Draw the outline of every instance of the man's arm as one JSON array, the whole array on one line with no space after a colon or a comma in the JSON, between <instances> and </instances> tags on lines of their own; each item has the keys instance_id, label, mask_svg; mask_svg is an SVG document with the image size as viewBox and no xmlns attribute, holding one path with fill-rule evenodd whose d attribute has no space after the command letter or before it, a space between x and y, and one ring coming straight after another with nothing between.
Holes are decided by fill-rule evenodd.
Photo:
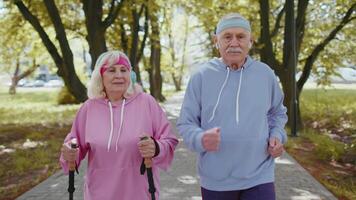
<instances>
[{"instance_id":1,"label":"man's arm","mask_svg":"<svg viewBox=\"0 0 356 200\"><path fill-rule=\"evenodd\" d=\"M177 122L177 127L181 136L183 137L184 142L190 150L197 152L203 152L205 151L201 142L203 137L204 131L201 127L201 85L202 81L201 78L201 74L194 74L189 81L185 94L184 100L181 109L180 116Z\"/></svg>"},{"instance_id":2,"label":"man's arm","mask_svg":"<svg viewBox=\"0 0 356 200\"><path fill-rule=\"evenodd\" d=\"M271 106L268 112L268 121L270 138L274 137L279 139L279 141L284 145L287 141L287 136L284 128L288 118L286 113L287 111L286 107L283 104L284 96L282 91L276 78L274 77L273 83L272 84L271 105Z\"/></svg>"}]
</instances>

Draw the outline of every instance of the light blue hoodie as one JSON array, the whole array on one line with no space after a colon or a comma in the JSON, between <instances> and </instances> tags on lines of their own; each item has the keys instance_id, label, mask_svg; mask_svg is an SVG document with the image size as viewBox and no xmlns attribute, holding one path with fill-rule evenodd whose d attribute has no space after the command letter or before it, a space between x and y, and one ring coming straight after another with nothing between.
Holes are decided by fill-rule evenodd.
<instances>
[{"instance_id":1,"label":"light blue hoodie","mask_svg":"<svg viewBox=\"0 0 356 200\"><path fill-rule=\"evenodd\" d=\"M191 78L188 84L177 125L179 131L189 149L198 153L198 171L201 181L201 186L209 190L219 191L238 190L249 188L257 185L274 181L274 160L267 152L269 138L277 136L284 144L287 139L284 127L287 120L286 109L283 105L283 94L273 71L265 64L247 57L245 64L239 70L231 70L221 59L215 58L204 64ZM204 131L215 127L220 127L221 133L221 141L218 152L206 152L202 145L201 140Z\"/></svg>"}]
</instances>

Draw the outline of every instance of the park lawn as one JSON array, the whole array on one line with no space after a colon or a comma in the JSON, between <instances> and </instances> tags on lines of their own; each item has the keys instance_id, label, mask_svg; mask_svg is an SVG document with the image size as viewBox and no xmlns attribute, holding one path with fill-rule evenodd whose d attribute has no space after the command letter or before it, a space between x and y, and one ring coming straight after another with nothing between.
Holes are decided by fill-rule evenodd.
<instances>
[{"instance_id":1,"label":"park lawn","mask_svg":"<svg viewBox=\"0 0 356 200\"><path fill-rule=\"evenodd\" d=\"M290 137L286 148L289 153L306 169L320 182L340 199L345 200L356 199L356 90L330 90L315 89L303 91L301 98L301 113L304 121L305 129L300 132L299 137L295 138Z\"/></svg>"},{"instance_id":2,"label":"park lawn","mask_svg":"<svg viewBox=\"0 0 356 200\"><path fill-rule=\"evenodd\" d=\"M73 118L80 105L68 105L64 106L56 104L58 90L51 91L19 92L14 96L9 95L4 87L0 91L0 158L1 162L0 171L0 199L13 199L42 181L55 172L59 170L58 158L61 145L66 134L69 132ZM11 153L5 153L6 150L16 150Z\"/></svg>"}]
</instances>

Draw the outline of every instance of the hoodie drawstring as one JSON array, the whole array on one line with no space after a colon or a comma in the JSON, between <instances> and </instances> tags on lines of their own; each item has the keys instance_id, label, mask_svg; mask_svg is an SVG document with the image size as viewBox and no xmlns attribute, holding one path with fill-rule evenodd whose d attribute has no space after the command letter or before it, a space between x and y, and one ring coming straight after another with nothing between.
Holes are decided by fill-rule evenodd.
<instances>
[{"instance_id":1,"label":"hoodie drawstring","mask_svg":"<svg viewBox=\"0 0 356 200\"><path fill-rule=\"evenodd\" d=\"M113 135L113 129L114 123L113 114L112 105L110 101L108 102L110 113L110 133L108 142L107 146L107 150L108 152L110 151L110 147ZM120 125L118 135L116 141L116 153L118 148L117 146L119 138L120 137L123 124L123 122L124 108L126 100L124 99L123 98L120 120Z\"/></svg>"},{"instance_id":2,"label":"hoodie drawstring","mask_svg":"<svg viewBox=\"0 0 356 200\"><path fill-rule=\"evenodd\" d=\"M237 93L236 102L236 120L238 126L239 123L239 99L241 87L242 81L242 76L244 67L242 67L241 70L239 84Z\"/></svg>"},{"instance_id":3,"label":"hoodie drawstring","mask_svg":"<svg viewBox=\"0 0 356 200\"><path fill-rule=\"evenodd\" d=\"M222 92L225 86L229 76L230 70L231 69L227 68L227 74L224 82L220 90L217 101L214 107L212 115L208 122L210 122L214 119L216 110L218 106Z\"/></svg>"},{"instance_id":4,"label":"hoodie drawstring","mask_svg":"<svg viewBox=\"0 0 356 200\"><path fill-rule=\"evenodd\" d=\"M108 102L110 113L110 133L108 142L107 146L107 150L109 153L111 141L112 140L113 128L113 114L112 105L110 101Z\"/></svg>"},{"instance_id":5,"label":"hoodie drawstring","mask_svg":"<svg viewBox=\"0 0 356 200\"><path fill-rule=\"evenodd\" d=\"M116 141L116 153L118 149L118 144L119 138L121 134L123 123L124 112L125 104L126 99L124 97L122 104L121 110L120 121L120 125L118 135Z\"/></svg>"},{"instance_id":6,"label":"hoodie drawstring","mask_svg":"<svg viewBox=\"0 0 356 200\"><path fill-rule=\"evenodd\" d=\"M237 126L239 123L239 99L241 88L242 80L242 76L244 67L242 67L241 70L239 84L237 92L236 103L236 120ZM207 121L210 122L214 119L216 110L218 106L222 92L227 82L229 76L230 70L231 69L227 68L227 74L224 82L220 90L217 101L214 107L213 112L211 118Z\"/></svg>"}]
</instances>

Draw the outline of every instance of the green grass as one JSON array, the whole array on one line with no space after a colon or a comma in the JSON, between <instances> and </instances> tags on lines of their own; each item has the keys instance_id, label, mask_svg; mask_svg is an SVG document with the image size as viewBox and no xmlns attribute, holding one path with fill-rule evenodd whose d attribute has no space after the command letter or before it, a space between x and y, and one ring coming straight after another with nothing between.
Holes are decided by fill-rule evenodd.
<instances>
[{"instance_id":1,"label":"green grass","mask_svg":"<svg viewBox=\"0 0 356 200\"><path fill-rule=\"evenodd\" d=\"M289 153L320 182L340 199L347 200L356 199L356 183L355 170L350 167L346 167L341 158L348 152L350 152L350 149L345 148L346 144L333 140L327 136L321 134L312 129L308 128L300 132L299 137L293 138L289 138L286 148Z\"/></svg>"},{"instance_id":2,"label":"green grass","mask_svg":"<svg viewBox=\"0 0 356 200\"><path fill-rule=\"evenodd\" d=\"M57 105L56 101L57 97L57 91L26 92L22 92L15 95L9 95L5 90L0 90L0 124L39 124L56 123L58 122L63 123L67 123L71 122L73 116L78 108L78 105Z\"/></svg>"},{"instance_id":3,"label":"green grass","mask_svg":"<svg viewBox=\"0 0 356 200\"><path fill-rule=\"evenodd\" d=\"M58 90L29 92L20 91L15 95L9 95L3 87L0 91L0 144L6 148L15 149L16 151L12 153L6 153L0 154L0 158L2 161L0 168L0 199L14 199L16 196L29 189L59 169L58 159L61 145L66 134L69 132L73 118L80 105L56 105ZM24 149L23 144L28 138L30 141L41 142L45 145L32 148Z\"/></svg>"},{"instance_id":4,"label":"green grass","mask_svg":"<svg viewBox=\"0 0 356 200\"><path fill-rule=\"evenodd\" d=\"M327 90L319 89L315 89L311 90L306 90L302 92L300 100L300 104L301 114L304 121L310 125L314 122L314 126L318 126L323 127L330 131L336 131L343 135L350 135L356 133L356 90L343 90L331 89Z\"/></svg>"},{"instance_id":5,"label":"green grass","mask_svg":"<svg viewBox=\"0 0 356 200\"><path fill-rule=\"evenodd\" d=\"M290 138L286 146L287 151L291 154L307 169L326 187L336 195L340 199L356 199L356 178L355 174L356 156L356 90L342 90L330 89L326 90L320 89L314 89L312 90L306 90L302 92L300 100L300 106L303 123L306 129L299 131L299 137L294 138ZM332 136L338 139L333 139Z\"/></svg>"}]
</instances>

